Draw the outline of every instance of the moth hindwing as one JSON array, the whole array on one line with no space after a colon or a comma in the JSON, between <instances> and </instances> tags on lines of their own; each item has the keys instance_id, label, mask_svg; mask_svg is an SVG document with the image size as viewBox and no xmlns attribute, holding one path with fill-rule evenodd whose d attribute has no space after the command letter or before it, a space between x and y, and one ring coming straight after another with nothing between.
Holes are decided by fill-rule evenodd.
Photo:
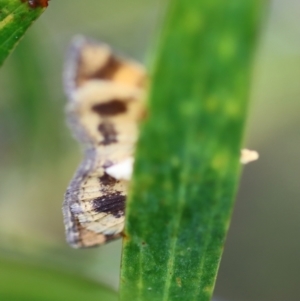
<instances>
[{"instance_id":1,"label":"moth hindwing","mask_svg":"<svg viewBox=\"0 0 300 301\"><path fill-rule=\"evenodd\" d=\"M66 108L69 125L75 137L84 147L84 158L67 189L63 206L63 210L67 241L72 246L76 248L93 246L103 244L113 239L120 237L124 226L124 211L136 141L138 137L138 122L144 115L145 108L144 101L144 94L145 70L140 64L117 55L105 44L95 42L82 37L76 37L73 42L68 53L64 74L64 84L68 100Z\"/></svg>"}]
</instances>

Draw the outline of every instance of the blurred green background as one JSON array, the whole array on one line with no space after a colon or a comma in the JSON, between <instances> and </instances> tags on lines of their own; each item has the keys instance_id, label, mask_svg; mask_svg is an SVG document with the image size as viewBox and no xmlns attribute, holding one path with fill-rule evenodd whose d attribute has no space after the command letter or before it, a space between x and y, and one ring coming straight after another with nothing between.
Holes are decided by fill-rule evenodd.
<instances>
[{"instance_id":1,"label":"blurred green background","mask_svg":"<svg viewBox=\"0 0 300 301\"><path fill-rule=\"evenodd\" d=\"M65 244L61 207L64 192L81 158L80 150L65 124L64 111L65 98L61 81L64 58L70 39L77 34L83 34L108 43L125 54L133 57L146 64L156 41L165 8L158 0L143 0L79 1L51 1L48 9L30 29L15 51L0 70L0 252L0 277L5 262L24 263L65 271L95 280L117 290L121 250L121 241L114 242L100 248L88 250L73 250ZM292 0L276 0L271 3L270 12L262 34L254 68L253 85L245 145L260 152L260 160L245 167L234 213L217 282L215 296L217 300L240 301L288 301L299 300L300 292L300 160L298 155L300 151L300 20L299 16L300 2Z\"/></svg>"}]
</instances>

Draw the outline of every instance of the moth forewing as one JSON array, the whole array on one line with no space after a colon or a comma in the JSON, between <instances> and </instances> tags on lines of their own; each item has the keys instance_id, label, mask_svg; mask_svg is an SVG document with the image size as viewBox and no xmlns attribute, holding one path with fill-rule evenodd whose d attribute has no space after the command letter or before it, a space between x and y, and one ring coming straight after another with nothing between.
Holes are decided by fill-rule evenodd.
<instances>
[{"instance_id":1,"label":"moth forewing","mask_svg":"<svg viewBox=\"0 0 300 301\"><path fill-rule=\"evenodd\" d=\"M72 247L88 247L102 244L110 240L120 237L124 226L124 214L126 197L129 183L128 178L114 177L105 170L117 166L117 175L122 174L122 162L134 157L135 145L138 135L138 122L144 115L144 93L145 73L144 69L140 64L117 55L112 52L109 46L80 37L74 40L70 49L66 64L64 76L66 93L68 97L67 112L70 127L78 141L82 143L85 149L84 159L72 180L66 192L63 208L67 240Z\"/></svg>"}]
</instances>

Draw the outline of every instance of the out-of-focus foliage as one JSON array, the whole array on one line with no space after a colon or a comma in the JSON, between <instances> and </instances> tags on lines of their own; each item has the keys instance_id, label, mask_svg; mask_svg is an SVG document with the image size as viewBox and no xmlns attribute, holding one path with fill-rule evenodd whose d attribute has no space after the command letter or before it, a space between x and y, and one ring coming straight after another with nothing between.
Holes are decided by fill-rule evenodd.
<instances>
[{"instance_id":1,"label":"out-of-focus foliage","mask_svg":"<svg viewBox=\"0 0 300 301\"><path fill-rule=\"evenodd\" d=\"M115 242L97 249L80 251L71 249L65 244L61 210L61 205L65 189L80 160L80 154L77 144L71 137L64 121L64 97L62 89L61 76L64 53L72 36L79 33L110 43L118 50L143 62L147 61L147 52L155 42L153 34L164 9L158 0L99 1L95 0L81 1L66 0L62 1L51 1L47 10L30 29L0 70L0 255L14 252L21 260L40 262L46 261L49 265L96 279L116 289L118 285L121 243ZM260 151L260 159L245 168L233 218L216 287L216 295L231 301L270 300L274 301L297 300L300 294L299 228L300 196L299 186L300 166L298 155L300 151L299 126L300 96L300 38L299 1L287 0L275 0L272 4L268 25L261 39L261 46L258 52L253 80L252 97L245 146Z\"/></svg>"},{"instance_id":2,"label":"out-of-focus foliage","mask_svg":"<svg viewBox=\"0 0 300 301\"><path fill-rule=\"evenodd\" d=\"M1 300L10 301L56 301L54 300L61 301L80 301L84 300L93 301L99 300L112 301L118 301L118 295L114 292L102 286L95 282L84 278L79 275L74 275L70 273L35 264L31 264L17 260L12 260L5 258L0 258L0 267L1 271L0 276L0 296Z\"/></svg>"}]
</instances>

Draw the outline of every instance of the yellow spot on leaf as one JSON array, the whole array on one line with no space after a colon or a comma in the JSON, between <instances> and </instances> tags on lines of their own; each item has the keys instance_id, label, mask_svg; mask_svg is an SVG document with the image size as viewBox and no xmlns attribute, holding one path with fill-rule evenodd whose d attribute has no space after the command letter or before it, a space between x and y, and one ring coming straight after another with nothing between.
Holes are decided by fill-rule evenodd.
<instances>
[{"instance_id":1,"label":"yellow spot on leaf","mask_svg":"<svg viewBox=\"0 0 300 301\"><path fill-rule=\"evenodd\" d=\"M207 293L211 293L213 289L213 287L211 286L205 286L203 290L203 291Z\"/></svg>"},{"instance_id":2,"label":"yellow spot on leaf","mask_svg":"<svg viewBox=\"0 0 300 301\"><path fill-rule=\"evenodd\" d=\"M219 99L215 96L217 95L211 95L207 100L205 103L206 105L206 109L207 111L212 113L216 112L219 107Z\"/></svg>"},{"instance_id":3,"label":"yellow spot on leaf","mask_svg":"<svg viewBox=\"0 0 300 301\"><path fill-rule=\"evenodd\" d=\"M14 17L11 13L10 15L9 15L4 19L0 22L0 30L4 28L6 26L13 21Z\"/></svg>"},{"instance_id":4,"label":"yellow spot on leaf","mask_svg":"<svg viewBox=\"0 0 300 301\"><path fill-rule=\"evenodd\" d=\"M232 117L238 117L240 116L242 112L241 113L241 109L239 105L236 101L233 100L235 99L228 99L226 102L226 110L229 116L230 115Z\"/></svg>"},{"instance_id":5,"label":"yellow spot on leaf","mask_svg":"<svg viewBox=\"0 0 300 301\"><path fill-rule=\"evenodd\" d=\"M177 277L176 278L176 282L178 287L181 287L182 285L181 278Z\"/></svg>"},{"instance_id":6,"label":"yellow spot on leaf","mask_svg":"<svg viewBox=\"0 0 300 301\"><path fill-rule=\"evenodd\" d=\"M205 19L203 15L201 15L199 11L194 11L196 12L190 12L190 13L186 15L185 21L184 23L187 31L192 32L199 32L203 31L205 23Z\"/></svg>"},{"instance_id":7,"label":"yellow spot on leaf","mask_svg":"<svg viewBox=\"0 0 300 301\"><path fill-rule=\"evenodd\" d=\"M227 151L221 151L217 153L212 162L212 167L217 170L224 169L225 169L229 162L229 155Z\"/></svg>"},{"instance_id":8,"label":"yellow spot on leaf","mask_svg":"<svg viewBox=\"0 0 300 301\"><path fill-rule=\"evenodd\" d=\"M222 59L226 60L231 58L235 56L237 47L236 42L233 37L227 35L220 39L219 48L219 54L221 58Z\"/></svg>"}]
</instances>

